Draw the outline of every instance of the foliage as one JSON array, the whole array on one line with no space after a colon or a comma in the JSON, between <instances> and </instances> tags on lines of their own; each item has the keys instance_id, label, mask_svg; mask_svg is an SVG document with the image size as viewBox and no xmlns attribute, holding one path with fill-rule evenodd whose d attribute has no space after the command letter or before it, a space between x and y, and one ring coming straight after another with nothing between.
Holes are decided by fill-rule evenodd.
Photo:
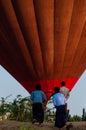
<instances>
[{"instance_id":1,"label":"foliage","mask_svg":"<svg viewBox=\"0 0 86 130\"><path fill-rule=\"evenodd\" d=\"M2 116L3 117L8 111L9 113L10 105L7 101L6 103L7 97L8 99L11 95L7 96L6 98L2 97L0 101L0 116Z\"/></svg>"},{"instance_id":2,"label":"foliage","mask_svg":"<svg viewBox=\"0 0 86 130\"><path fill-rule=\"evenodd\" d=\"M16 120L23 121L27 121L28 120L29 121L30 120L32 115L31 116L32 110L32 105L31 101L29 97L22 98L21 95L18 95L11 105L11 110L10 108L11 112L10 110L11 114L10 118L12 118Z\"/></svg>"},{"instance_id":3,"label":"foliage","mask_svg":"<svg viewBox=\"0 0 86 130\"><path fill-rule=\"evenodd\" d=\"M86 112L84 107L82 111L82 116L81 117L77 115L74 115L72 118L71 115L68 115L68 121L86 121Z\"/></svg>"},{"instance_id":4,"label":"foliage","mask_svg":"<svg viewBox=\"0 0 86 130\"><path fill-rule=\"evenodd\" d=\"M82 119L82 121L86 121L86 115L85 108L83 108Z\"/></svg>"},{"instance_id":5,"label":"foliage","mask_svg":"<svg viewBox=\"0 0 86 130\"><path fill-rule=\"evenodd\" d=\"M17 97L12 101L14 102L7 103L6 100L8 98L3 98L1 99L0 112L1 117L2 116L6 114L8 111L10 114L9 119L17 120L22 121L30 121L32 117L32 103L30 99L30 97L21 98L23 97L21 95L17 95Z\"/></svg>"},{"instance_id":6,"label":"foliage","mask_svg":"<svg viewBox=\"0 0 86 130\"><path fill-rule=\"evenodd\" d=\"M2 120L4 116L8 114L6 113L10 113L9 116L7 116L8 119L22 121L31 121L32 119L32 101L31 101L29 96L24 98L23 99L21 95L17 95L17 97L12 101L14 102L7 102L7 99L12 95L10 95L5 98L2 97L0 101L1 102L0 105L0 116L2 116ZM50 107L49 109L48 105L52 104L52 99L51 97L46 106L45 119L47 121L53 120L51 121L53 121L55 117L55 109L54 107ZM82 116L83 117L81 117L77 115L75 115L72 117L70 116L72 115L68 114L68 121L86 121L86 113L84 108L83 107ZM28 127L28 129L25 129L25 130L27 130L31 129ZM23 129L22 127L21 130L24 130L24 127Z\"/></svg>"},{"instance_id":7,"label":"foliage","mask_svg":"<svg viewBox=\"0 0 86 130\"><path fill-rule=\"evenodd\" d=\"M76 115L75 114L72 118L71 115L68 116L68 121L82 121L82 118L80 116Z\"/></svg>"}]
</instances>

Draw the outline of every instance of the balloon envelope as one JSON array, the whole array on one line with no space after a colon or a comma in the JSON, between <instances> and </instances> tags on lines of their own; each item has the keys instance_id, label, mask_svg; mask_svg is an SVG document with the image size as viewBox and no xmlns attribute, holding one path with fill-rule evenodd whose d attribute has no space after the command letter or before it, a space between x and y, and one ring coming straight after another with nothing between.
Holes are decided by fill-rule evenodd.
<instances>
[{"instance_id":1,"label":"balloon envelope","mask_svg":"<svg viewBox=\"0 0 86 130\"><path fill-rule=\"evenodd\" d=\"M75 84L86 68L86 0L45 0L47 1L39 0L8 0L2 0L0 3L0 64L14 77L31 93L35 88L36 83L40 83L48 98L52 95L54 86L59 86L60 88L60 83L62 80L66 81L68 89L72 89Z\"/></svg>"}]
</instances>

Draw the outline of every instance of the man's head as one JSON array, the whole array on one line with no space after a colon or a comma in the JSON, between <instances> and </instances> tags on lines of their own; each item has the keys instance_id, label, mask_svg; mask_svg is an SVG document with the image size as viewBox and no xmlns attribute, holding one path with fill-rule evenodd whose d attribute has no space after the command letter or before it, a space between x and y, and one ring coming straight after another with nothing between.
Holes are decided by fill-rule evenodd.
<instances>
[{"instance_id":1,"label":"man's head","mask_svg":"<svg viewBox=\"0 0 86 130\"><path fill-rule=\"evenodd\" d=\"M66 86L66 82L64 81L62 81L61 84L61 86Z\"/></svg>"},{"instance_id":2,"label":"man's head","mask_svg":"<svg viewBox=\"0 0 86 130\"><path fill-rule=\"evenodd\" d=\"M55 88L54 86L54 92L57 93L61 90L60 89L57 85Z\"/></svg>"},{"instance_id":3,"label":"man's head","mask_svg":"<svg viewBox=\"0 0 86 130\"><path fill-rule=\"evenodd\" d=\"M36 84L36 90L41 90L41 85L40 84Z\"/></svg>"}]
</instances>

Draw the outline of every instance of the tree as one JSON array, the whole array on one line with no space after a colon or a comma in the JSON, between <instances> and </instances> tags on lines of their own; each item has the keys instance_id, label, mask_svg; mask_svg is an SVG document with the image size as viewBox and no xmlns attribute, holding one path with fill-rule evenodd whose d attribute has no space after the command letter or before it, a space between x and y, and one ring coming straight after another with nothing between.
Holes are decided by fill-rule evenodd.
<instances>
[{"instance_id":1,"label":"tree","mask_svg":"<svg viewBox=\"0 0 86 130\"><path fill-rule=\"evenodd\" d=\"M10 103L6 102L6 101L11 95L7 96L6 98L2 97L1 98L0 103L1 101L0 108L0 117L1 115L3 119L4 117L5 116L8 111L9 113Z\"/></svg>"}]
</instances>

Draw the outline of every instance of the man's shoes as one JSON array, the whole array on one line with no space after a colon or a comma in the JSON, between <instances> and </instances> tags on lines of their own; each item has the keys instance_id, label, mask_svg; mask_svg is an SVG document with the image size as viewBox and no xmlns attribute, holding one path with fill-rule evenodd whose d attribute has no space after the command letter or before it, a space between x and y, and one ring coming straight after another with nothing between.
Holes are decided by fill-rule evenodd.
<instances>
[{"instance_id":1,"label":"man's shoes","mask_svg":"<svg viewBox=\"0 0 86 130\"><path fill-rule=\"evenodd\" d=\"M40 125L38 126L43 127L43 124L41 123L38 124Z\"/></svg>"},{"instance_id":2,"label":"man's shoes","mask_svg":"<svg viewBox=\"0 0 86 130\"><path fill-rule=\"evenodd\" d=\"M66 130L70 130L70 128L74 128L73 127L72 123L71 123L66 126Z\"/></svg>"},{"instance_id":3,"label":"man's shoes","mask_svg":"<svg viewBox=\"0 0 86 130\"><path fill-rule=\"evenodd\" d=\"M36 119L33 119L32 122L33 125L36 121Z\"/></svg>"}]
</instances>

